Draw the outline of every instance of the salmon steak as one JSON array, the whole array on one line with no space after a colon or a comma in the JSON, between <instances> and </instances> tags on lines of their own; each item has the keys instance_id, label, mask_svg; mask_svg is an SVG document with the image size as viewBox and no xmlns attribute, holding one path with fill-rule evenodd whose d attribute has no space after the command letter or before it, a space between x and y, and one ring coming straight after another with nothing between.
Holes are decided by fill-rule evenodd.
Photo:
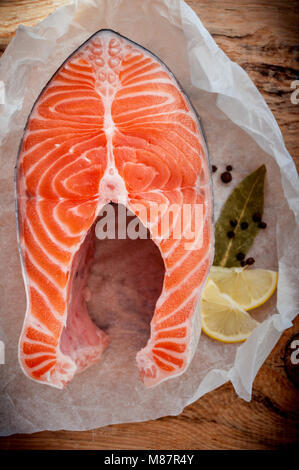
<instances>
[{"instance_id":1,"label":"salmon steak","mask_svg":"<svg viewBox=\"0 0 299 470\"><path fill-rule=\"evenodd\" d=\"M19 150L16 168L16 194L18 241L27 300L27 308L19 343L19 360L23 372L35 381L62 389L79 372L96 363L109 343L109 337L89 317L87 306L87 283L93 260L95 229L102 208L109 203L121 204L135 214L150 233L162 256L165 271L163 285L150 325L150 337L144 348L137 353L136 360L141 379L147 388L184 373L190 363L200 337L200 297L212 263L214 251L211 180L207 151L197 114L173 74L160 59L144 48L111 30L101 30L93 35L64 62L47 84L36 101L28 118Z\"/></svg>"}]
</instances>

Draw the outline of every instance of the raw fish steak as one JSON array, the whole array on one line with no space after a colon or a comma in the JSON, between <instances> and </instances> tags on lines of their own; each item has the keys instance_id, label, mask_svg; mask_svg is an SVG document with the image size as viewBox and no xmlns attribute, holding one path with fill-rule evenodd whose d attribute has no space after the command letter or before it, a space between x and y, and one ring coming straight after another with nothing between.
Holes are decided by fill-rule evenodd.
<instances>
[{"instance_id":1,"label":"raw fish steak","mask_svg":"<svg viewBox=\"0 0 299 470\"><path fill-rule=\"evenodd\" d=\"M108 202L123 204L132 211L149 230L162 255L165 271L163 287L151 323L151 333L147 344L137 355L137 364L145 386L150 387L183 373L192 359L200 334L199 300L213 257L212 202L208 158L197 115L171 72L156 56L130 40L110 30L102 30L95 34L69 57L50 80L38 98L29 116L20 147L16 171L16 183L18 218L18 235L27 300L27 309L19 344L19 358L22 369L33 380L62 389L77 373L98 361L108 344L108 336L93 323L86 308L88 275L93 258L94 227L101 210ZM200 228L198 224L196 207L202 207ZM154 206L164 209L151 215ZM182 221L180 237L176 229ZM190 243L190 231L195 235ZM170 225L163 223L169 218Z\"/></svg>"}]
</instances>

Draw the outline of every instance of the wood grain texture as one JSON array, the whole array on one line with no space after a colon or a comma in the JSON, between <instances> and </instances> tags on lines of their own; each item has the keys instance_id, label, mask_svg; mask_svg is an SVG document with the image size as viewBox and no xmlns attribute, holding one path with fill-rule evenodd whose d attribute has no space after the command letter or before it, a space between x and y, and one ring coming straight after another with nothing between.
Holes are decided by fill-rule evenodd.
<instances>
[{"instance_id":1,"label":"wood grain texture","mask_svg":"<svg viewBox=\"0 0 299 470\"><path fill-rule=\"evenodd\" d=\"M58 7L72 2L69 0L0 0L0 50L4 51L5 48L14 34L19 24L22 24L28 26L32 26L44 19Z\"/></svg>"},{"instance_id":2,"label":"wood grain texture","mask_svg":"<svg viewBox=\"0 0 299 470\"><path fill-rule=\"evenodd\" d=\"M42 432L31 435L17 435L0 439L0 448L11 449L168 449L271 449L295 447L298 442L298 390L288 377L284 365L285 350L289 341L299 330L299 316L293 326L285 332L257 375L254 384L252 401L247 403L236 396L231 384L227 384L208 394L190 406L178 417L167 417L154 421L142 423L115 425L95 430L83 432L60 431L56 432ZM246 70L269 105L280 126L288 149L299 167L298 130L298 115L299 105L293 105L290 100L291 82L299 78L298 55L298 42L299 5L298 1L271 0L238 0L187 0L188 4L195 10L220 47L235 61ZM34 0L0 1L0 48L4 49L12 36L18 24L32 25L44 18L59 5L66 4L69 0Z\"/></svg>"},{"instance_id":3,"label":"wood grain texture","mask_svg":"<svg viewBox=\"0 0 299 470\"><path fill-rule=\"evenodd\" d=\"M299 127L299 105L291 104L291 83L299 78L299 2L292 0L288 1L248 0L229 1L225 0L216 1L206 0L191 0L187 2L196 12L217 43L231 59L244 68L257 87L272 111L281 129L287 148L294 159L298 169L299 161L298 135Z\"/></svg>"}]
</instances>

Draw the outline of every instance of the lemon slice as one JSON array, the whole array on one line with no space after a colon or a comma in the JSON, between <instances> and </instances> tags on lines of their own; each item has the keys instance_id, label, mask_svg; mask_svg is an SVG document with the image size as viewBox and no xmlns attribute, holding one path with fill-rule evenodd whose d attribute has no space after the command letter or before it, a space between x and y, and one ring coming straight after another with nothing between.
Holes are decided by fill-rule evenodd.
<instances>
[{"instance_id":1,"label":"lemon slice","mask_svg":"<svg viewBox=\"0 0 299 470\"><path fill-rule=\"evenodd\" d=\"M233 300L226 294L221 293L217 286L212 280L208 280L201 299L202 325L202 329L209 337L223 342L230 343L245 341L254 329L259 323L255 320Z\"/></svg>"},{"instance_id":2,"label":"lemon slice","mask_svg":"<svg viewBox=\"0 0 299 470\"><path fill-rule=\"evenodd\" d=\"M268 300L276 289L278 277L278 273L273 271L260 269L232 268L226 268L214 266L210 269L209 279L213 280L218 287L221 293L228 294L243 310L250 310L259 306Z\"/></svg>"}]
</instances>

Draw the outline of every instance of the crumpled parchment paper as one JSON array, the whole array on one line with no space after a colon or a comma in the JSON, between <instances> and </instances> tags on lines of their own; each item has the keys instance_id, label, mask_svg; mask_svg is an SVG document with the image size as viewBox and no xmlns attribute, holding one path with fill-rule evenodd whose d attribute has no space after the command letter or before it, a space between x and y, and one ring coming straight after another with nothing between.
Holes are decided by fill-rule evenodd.
<instances>
[{"instance_id":1,"label":"crumpled parchment paper","mask_svg":"<svg viewBox=\"0 0 299 470\"><path fill-rule=\"evenodd\" d=\"M293 162L285 147L279 128L267 105L245 72L219 49L196 15L182 0L82 0L59 9L45 20L33 28L19 27L0 61L0 79L6 87L0 103L1 187L0 224L1 236L0 293L0 339L5 345L5 364L0 364L0 434L29 433L47 429L85 430L115 423L144 421L167 415L177 415L189 404L230 380L239 396L250 401L252 385L256 374L284 330L290 326L299 308L298 191L298 176ZM62 391L30 381L21 371L17 357L17 346L25 312L25 296L16 239L13 172L22 131L33 103L48 80L68 55L92 34L101 28L111 28L151 50L169 66L183 86L201 117L207 138L211 161L220 168L214 176L215 219L222 204L235 184L264 162L267 168L264 218L269 227L259 234L250 253L256 260L256 267L279 269L278 293L262 307L253 311L254 317L262 323L242 346L218 343L202 334L194 359L186 373L153 389L145 390L138 376L134 355L146 342L149 332L149 323L163 278L161 260L151 241L98 241L96 259L90 282L93 296L90 305L91 316L110 334L111 343L100 362L79 375ZM227 163L233 165L233 182L229 185L221 185L219 177Z\"/></svg>"}]
</instances>

